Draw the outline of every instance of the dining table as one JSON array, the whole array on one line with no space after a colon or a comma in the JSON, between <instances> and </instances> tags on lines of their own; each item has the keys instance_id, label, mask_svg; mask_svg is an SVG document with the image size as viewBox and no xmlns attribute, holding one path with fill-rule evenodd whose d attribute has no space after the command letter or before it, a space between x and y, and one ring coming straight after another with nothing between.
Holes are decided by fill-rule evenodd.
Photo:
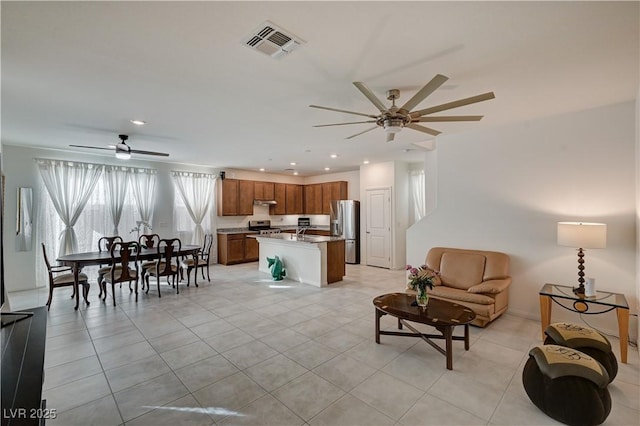
<instances>
[{"instance_id":1,"label":"dining table","mask_svg":"<svg viewBox=\"0 0 640 426\"><path fill-rule=\"evenodd\" d=\"M77 310L79 306L79 274L83 267L94 265L108 265L119 260L119 256L115 253L113 259L109 251L94 251L92 252L82 252L64 255L57 258L56 260L63 265L72 267L74 277L74 282L73 286L75 295L76 302L74 310ZM193 256L196 265L198 261L198 254L201 249L199 245L182 245L180 250L175 252L176 256ZM137 256L137 260L142 261L157 259L163 257L162 253L159 254L157 248L142 248ZM197 287L197 274L195 274L194 282Z\"/></svg>"}]
</instances>

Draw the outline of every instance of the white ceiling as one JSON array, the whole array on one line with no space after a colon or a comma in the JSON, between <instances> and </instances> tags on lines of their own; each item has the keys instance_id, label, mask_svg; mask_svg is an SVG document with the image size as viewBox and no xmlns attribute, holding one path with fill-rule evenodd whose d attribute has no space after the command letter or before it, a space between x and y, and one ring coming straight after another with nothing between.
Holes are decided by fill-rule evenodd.
<instances>
[{"instance_id":1,"label":"white ceiling","mask_svg":"<svg viewBox=\"0 0 640 426\"><path fill-rule=\"evenodd\" d=\"M314 104L374 114L377 110L351 83L363 80L384 102L386 89L401 89L400 105L439 72L451 79L419 105L419 109L494 90L496 99L447 111L447 115L485 114L483 121L464 123L433 123L432 127L448 134L466 132L634 99L638 92L639 56L639 2L232 2L1 2L2 34L2 143L68 149L69 143L102 147L117 142L117 133L129 133L132 148L170 152L166 161L255 170L262 167L276 174L293 167L303 175L322 174L325 166L335 171L356 170L362 161L417 160L414 144L433 137L405 128L392 143L386 143L382 128L349 140L344 138L367 128L368 124L313 129L314 124L359 121L362 117L308 108ZM243 46L242 41L267 19L307 42L292 54L277 60ZM138 129L127 120L137 118L149 123ZM89 153L110 152L75 149Z\"/></svg>"}]
</instances>

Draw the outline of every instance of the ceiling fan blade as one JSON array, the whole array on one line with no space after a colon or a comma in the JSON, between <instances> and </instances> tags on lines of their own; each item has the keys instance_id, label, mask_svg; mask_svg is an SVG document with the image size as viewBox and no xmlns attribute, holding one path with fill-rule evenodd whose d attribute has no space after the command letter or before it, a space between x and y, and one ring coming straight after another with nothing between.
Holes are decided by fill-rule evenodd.
<instances>
[{"instance_id":1,"label":"ceiling fan blade","mask_svg":"<svg viewBox=\"0 0 640 426\"><path fill-rule=\"evenodd\" d=\"M314 105L309 105L309 107L327 110L332 111L345 113L363 116L373 118L377 118L377 116L373 115L350 111L339 109L333 108Z\"/></svg>"},{"instance_id":2,"label":"ceiling fan blade","mask_svg":"<svg viewBox=\"0 0 640 426\"><path fill-rule=\"evenodd\" d=\"M167 157L170 155L167 153L156 152L150 151L138 150L134 149L130 149L129 152L132 153L150 155L163 156Z\"/></svg>"},{"instance_id":3,"label":"ceiling fan blade","mask_svg":"<svg viewBox=\"0 0 640 426\"><path fill-rule=\"evenodd\" d=\"M390 142L394 141L395 133L387 133L386 140L386 142Z\"/></svg>"},{"instance_id":4,"label":"ceiling fan blade","mask_svg":"<svg viewBox=\"0 0 640 426\"><path fill-rule=\"evenodd\" d=\"M354 82L353 84L381 111L379 112L384 112L388 109L384 103L378 99L375 95L364 83L360 82Z\"/></svg>"},{"instance_id":5,"label":"ceiling fan blade","mask_svg":"<svg viewBox=\"0 0 640 426\"><path fill-rule=\"evenodd\" d=\"M108 150L112 151L116 148L115 147L111 148L98 147L92 146L76 145L72 145L71 143L70 147L74 147L85 148L93 149Z\"/></svg>"},{"instance_id":6,"label":"ceiling fan blade","mask_svg":"<svg viewBox=\"0 0 640 426\"><path fill-rule=\"evenodd\" d=\"M483 94L470 97L432 107L425 109L417 111L411 112L410 115L412 118L416 118L425 115L434 113L467 105L496 98L493 92L488 92Z\"/></svg>"},{"instance_id":7,"label":"ceiling fan blade","mask_svg":"<svg viewBox=\"0 0 640 426\"><path fill-rule=\"evenodd\" d=\"M414 130L415 130L432 135L433 136L437 136L442 132L440 132L436 130L419 125L411 123L410 123L405 126Z\"/></svg>"},{"instance_id":8,"label":"ceiling fan blade","mask_svg":"<svg viewBox=\"0 0 640 426\"><path fill-rule=\"evenodd\" d=\"M435 116L421 117L412 121L419 122L446 122L469 121L479 121L484 117L480 115L473 116Z\"/></svg>"},{"instance_id":9,"label":"ceiling fan blade","mask_svg":"<svg viewBox=\"0 0 640 426\"><path fill-rule=\"evenodd\" d=\"M367 121L354 122L338 123L331 124L315 125L311 126L314 127L323 127L334 126L347 125L356 124L371 123L375 123L378 121L376 120L369 120Z\"/></svg>"},{"instance_id":10,"label":"ceiling fan blade","mask_svg":"<svg viewBox=\"0 0 640 426\"><path fill-rule=\"evenodd\" d=\"M430 81L400 108L400 111L407 112L411 111L415 107L419 104L428 96L432 93L448 80L448 77L438 74Z\"/></svg>"},{"instance_id":11,"label":"ceiling fan blade","mask_svg":"<svg viewBox=\"0 0 640 426\"><path fill-rule=\"evenodd\" d=\"M350 139L363 134L372 130L374 130L378 128L378 126L374 126L376 127L373 127L358 133L353 135L346 138L344 139Z\"/></svg>"}]
</instances>

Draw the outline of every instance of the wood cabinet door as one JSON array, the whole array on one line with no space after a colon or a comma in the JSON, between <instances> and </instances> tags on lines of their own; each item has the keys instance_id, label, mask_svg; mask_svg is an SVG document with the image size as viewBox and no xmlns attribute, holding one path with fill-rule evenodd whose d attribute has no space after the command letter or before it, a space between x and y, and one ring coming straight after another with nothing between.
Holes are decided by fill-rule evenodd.
<instances>
[{"instance_id":1,"label":"wood cabinet door","mask_svg":"<svg viewBox=\"0 0 640 426\"><path fill-rule=\"evenodd\" d=\"M238 188L238 196L239 200L238 205L238 215L251 215L253 214L254 190L254 181L240 180Z\"/></svg>"},{"instance_id":2,"label":"wood cabinet door","mask_svg":"<svg viewBox=\"0 0 640 426\"><path fill-rule=\"evenodd\" d=\"M330 214L330 204L331 200L342 200L347 199L348 195L348 183L345 181L337 181L335 182L328 182L322 184L322 209L321 214Z\"/></svg>"},{"instance_id":3,"label":"wood cabinet door","mask_svg":"<svg viewBox=\"0 0 640 426\"><path fill-rule=\"evenodd\" d=\"M303 205L303 186L294 184L286 184L286 214L303 214L304 210Z\"/></svg>"},{"instance_id":4,"label":"wood cabinet door","mask_svg":"<svg viewBox=\"0 0 640 426\"><path fill-rule=\"evenodd\" d=\"M278 203L275 205L270 207L270 214L277 215L282 215L286 214L286 184L282 183L274 183L274 200Z\"/></svg>"},{"instance_id":5,"label":"wood cabinet door","mask_svg":"<svg viewBox=\"0 0 640 426\"><path fill-rule=\"evenodd\" d=\"M259 254L259 244L257 240L258 239L246 237L245 240L245 261L253 261L258 260Z\"/></svg>"},{"instance_id":6,"label":"wood cabinet door","mask_svg":"<svg viewBox=\"0 0 640 426\"><path fill-rule=\"evenodd\" d=\"M222 193L220 207L221 205L221 215L225 216L230 215L238 215L238 180L232 179L226 179L221 181L221 189Z\"/></svg>"},{"instance_id":7,"label":"wood cabinet door","mask_svg":"<svg viewBox=\"0 0 640 426\"><path fill-rule=\"evenodd\" d=\"M229 236L227 240L227 263L238 263L244 261L245 257L245 238L244 234L236 234L238 235Z\"/></svg>"},{"instance_id":8,"label":"wood cabinet door","mask_svg":"<svg viewBox=\"0 0 640 426\"><path fill-rule=\"evenodd\" d=\"M274 182L263 182L263 194L264 200L274 200L275 198Z\"/></svg>"},{"instance_id":9,"label":"wood cabinet door","mask_svg":"<svg viewBox=\"0 0 640 426\"><path fill-rule=\"evenodd\" d=\"M303 190L304 198L304 214L315 214L316 208L315 196L316 192L316 184L310 185L305 185Z\"/></svg>"},{"instance_id":10,"label":"wood cabinet door","mask_svg":"<svg viewBox=\"0 0 640 426\"><path fill-rule=\"evenodd\" d=\"M255 182L254 183L254 196L256 200L264 200L266 199L264 195L264 182L261 182L257 181Z\"/></svg>"}]
</instances>

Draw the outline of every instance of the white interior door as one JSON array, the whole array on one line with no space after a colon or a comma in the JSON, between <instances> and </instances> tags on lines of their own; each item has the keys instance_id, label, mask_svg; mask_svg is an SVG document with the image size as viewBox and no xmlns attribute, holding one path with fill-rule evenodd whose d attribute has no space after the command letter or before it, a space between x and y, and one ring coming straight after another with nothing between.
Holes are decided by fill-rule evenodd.
<instances>
[{"instance_id":1,"label":"white interior door","mask_svg":"<svg viewBox=\"0 0 640 426\"><path fill-rule=\"evenodd\" d=\"M387 268L391 268L391 213L390 188L384 188L382 189L366 189L366 196L367 203L366 212L366 260L367 265Z\"/></svg>"}]
</instances>

